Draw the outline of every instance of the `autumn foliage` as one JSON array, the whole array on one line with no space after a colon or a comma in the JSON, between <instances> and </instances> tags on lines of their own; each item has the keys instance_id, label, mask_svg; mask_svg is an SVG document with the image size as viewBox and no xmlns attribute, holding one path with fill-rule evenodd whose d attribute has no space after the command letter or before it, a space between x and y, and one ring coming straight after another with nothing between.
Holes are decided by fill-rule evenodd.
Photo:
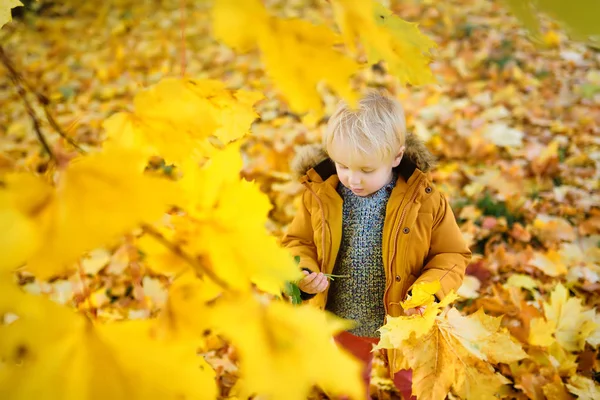
<instances>
[{"instance_id":1,"label":"autumn foliage","mask_svg":"<svg viewBox=\"0 0 600 400\"><path fill-rule=\"evenodd\" d=\"M367 87L385 87L404 102L410 127L441 160L432 178L449 197L474 256L461 289L435 303L436 282L416 287L402 307L427 306L423 314L387 319L378 348L397 349L399 356L389 363L413 370L413 393L420 399L462 398L600 399L598 348L600 341L600 208L599 183L600 61L593 39L598 25L563 12L566 27L556 24L563 7L557 1L521 2L449 1L434 7L430 2L379 2L374 0L288 1L235 0L144 2L37 2L21 19L9 22L16 0L0 2L2 95L0 182L0 399L217 399L307 399L345 395L362 399L360 365L333 343L332 336L351 325L309 306L293 304L285 290L303 275L277 239L295 211L294 202L301 189L287 167L297 145L318 141L326 118L339 97L353 103ZM373 393L383 400L396 396L381 364ZM569 40L563 28L578 34L578 42ZM549 14L538 19L535 7Z\"/></svg>"}]
</instances>

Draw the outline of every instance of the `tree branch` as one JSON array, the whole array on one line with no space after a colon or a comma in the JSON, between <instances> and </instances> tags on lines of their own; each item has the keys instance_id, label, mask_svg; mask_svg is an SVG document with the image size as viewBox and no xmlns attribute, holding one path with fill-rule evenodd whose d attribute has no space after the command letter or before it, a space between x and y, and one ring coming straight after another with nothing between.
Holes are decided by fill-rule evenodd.
<instances>
[{"instance_id":1,"label":"tree branch","mask_svg":"<svg viewBox=\"0 0 600 400\"><path fill-rule=\"evenodd\" d=\"M17 91L23 100L28 113L32 120L37 137L46 151L50 154L51 158L56 159L55 155L53 154L45 137L41 131L41 125L39 120L26 96L27 91L34 94L38 102L43 106L45 115L51 126L58 134L81 153L86 152L66 134L60 127L50 112L49 107L50 102L46 96L36 91L24 78L16 69L6 54L2 46L0 46L0 59L9 72L12 80L17 88Z\"/></svg>"},{"instance_id":2,"label":"tree branch","mask_svg":"<svg viewBox=\"0 0 600 400\"><path fill-rule=\"evenodd\" d=\"M47 140L41 130L40 122L26 95L26 91L21 82L20 74L18 73L5 53L3 47L0 45L0 59L9 72L12 80L16 87L19 95L22 99L25 105L26 110L32 121L35 133L39 141L44 149L49 155L52 160L56 161L56 157L50 147Z\"/></svg>"}]
</instances>

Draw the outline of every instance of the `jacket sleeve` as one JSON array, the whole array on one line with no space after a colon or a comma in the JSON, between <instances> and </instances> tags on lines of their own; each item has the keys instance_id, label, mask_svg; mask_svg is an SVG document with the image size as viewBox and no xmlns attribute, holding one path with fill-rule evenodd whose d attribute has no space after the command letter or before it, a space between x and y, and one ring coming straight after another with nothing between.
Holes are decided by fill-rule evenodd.
<instances>
[{"instance_id":1,"label":"jacket sleeve","mask_svg":"<svg viewBox=\"0 0 600 400\"><path fill-rule=\"evenodd\" d=\"M309 194L305 190L296 214L287 229L282 239L282 245L291 251L291 255L300 257L299 267L302 269L307 269L314 272L321 272L317 260L318 260L317 249L313 239L314 235L311 220L311 216L307 202L310 201Z\"/></svg>"},{"instance_id":2,"label":"jacket sleeve","mask_svg":"<svg viewBox=\"0 0 600 400\"><path fill-rule=\"evenodd\" d=\"M463 237L452 210L445 196L441 194L440 205L433 222L429 254L424 265L420 276L413 285L420 282L428 282L436 280L440 280L441 288L435 295L440 301L452 290L457 291L462 284L466 268L471 258L471 252L466 242Z\"/></svg>"}]
</instances>

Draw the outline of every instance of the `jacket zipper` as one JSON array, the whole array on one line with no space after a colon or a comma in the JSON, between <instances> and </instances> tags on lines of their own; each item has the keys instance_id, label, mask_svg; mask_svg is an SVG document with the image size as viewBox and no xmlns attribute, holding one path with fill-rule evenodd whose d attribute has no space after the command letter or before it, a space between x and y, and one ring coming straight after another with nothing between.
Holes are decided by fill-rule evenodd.
<instances>
[{"instance_id":1,"label":"jacket zipper","mask_svg":"<svg viewBox=\"0 0 600 400\"><path fill-rule=\"evenodd\" d=\"M399 222L395 230L394 235L394 242L392 256L390 263L390 272L393 272L393 268L394 261L397 248L397 238L400 228L404 221L405 216L409 206L415 201L417 194L418 196L419 189L422 184L422 179L416 185L415 191L411 197L410 201L406 204L402 211ZM384 307L386 315L388 315L388 304L387 299L390 286L391 288L392 281L394 278L393 273L392 273L390 277L389 284L386 288L383 299L384 303ZM391 355L388 360L388 369L390 376L394 376L393 375L395 364L395 356L396 352L392 350Z\"/></svg>"},{"instance_id":2,"label":"jacket zipper","mask_svg":"<svg viewBox=\"0 0 600 400\"><path fill-rule=\"evenodd\" d=\"M389 285L387 285L384 295L384 306L387 316L388 310L388 306L387 299L388 293L392 283L393 278L394 280L393 268L395 257L397 250L397 239L399 231L404 221L407 212L409 207L415 200L418 194L420 186L423 184L421 179L416 185L415 191L411 197L410 201L406 204L402 211L399 222L394 232L393 239L393 249L392 256L389 269L391 274L390 276Z\"/></svg>"}]
</instances>

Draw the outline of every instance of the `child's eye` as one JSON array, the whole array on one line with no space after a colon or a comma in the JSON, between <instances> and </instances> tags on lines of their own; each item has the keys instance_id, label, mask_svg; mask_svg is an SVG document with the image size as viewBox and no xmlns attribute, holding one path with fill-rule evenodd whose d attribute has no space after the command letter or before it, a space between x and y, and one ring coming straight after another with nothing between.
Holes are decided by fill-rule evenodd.
<instances>
[{"instance_id":1,"label":"child's eye","mask_svg":"<svg viewBox=\"0 0 600 400\"><path fill-rule=\"evenodd\" d=\"M337 166L339 169L343 169L344 170L348 168L340 164L337 164Z\"/></svg>"},{"instance_id":2,"label":"child's eye","mask_svg":"<svg viewBox=\"0 0 600 400\"><path fill-rule=\"evenodd\" d=\"M374 170L367 170L363 169L362 172L365 173L369 174L370 173L374 172Z\"/></svg>"}]
</instances>

